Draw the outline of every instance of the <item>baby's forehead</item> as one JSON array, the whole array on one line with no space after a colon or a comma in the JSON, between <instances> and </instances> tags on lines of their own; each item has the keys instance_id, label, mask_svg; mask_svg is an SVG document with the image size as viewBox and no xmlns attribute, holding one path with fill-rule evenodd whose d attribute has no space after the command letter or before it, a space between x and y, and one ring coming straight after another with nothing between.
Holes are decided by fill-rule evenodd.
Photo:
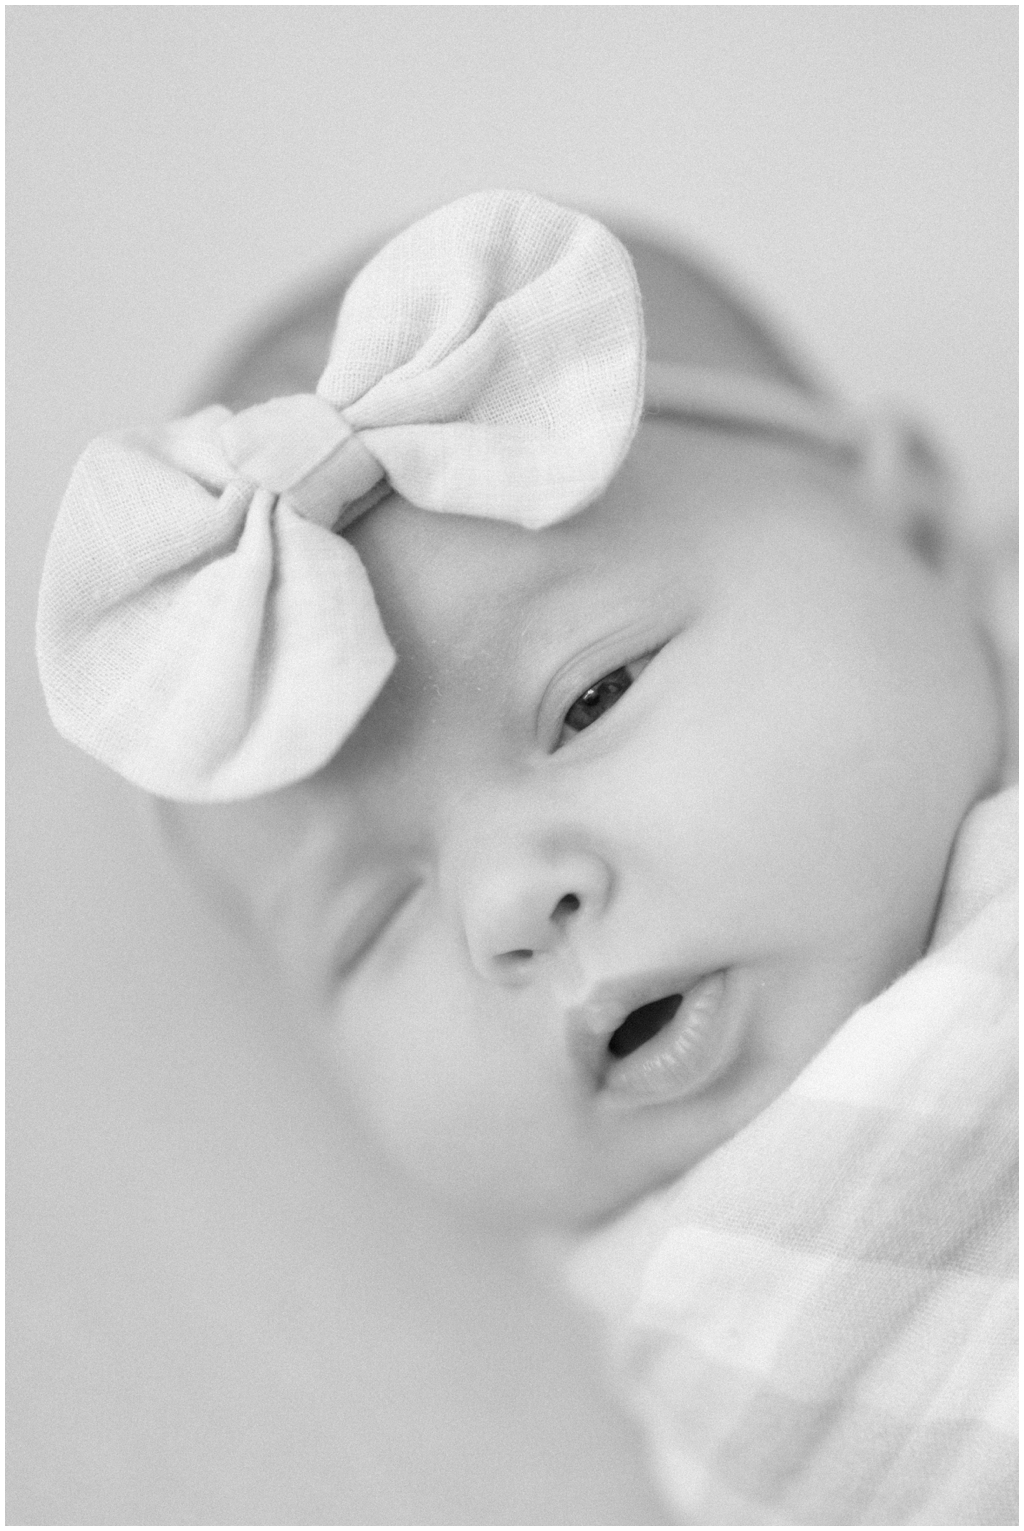
<instances>
[{"instance_id":1,"label":"baby's forehead","mask_svg":"<svg viewBox=\"0 0 1024 1531\"><path fill-rule=\"evenodd\" d=\"M714 538L767 502L778 492L820 495L823 507L835 496L814 453L795 445L688 422L655 420L644 421L625 464L600 500L559 524L536 531L503 522L422 512L393 495L351 528L348 534L367 569L384 624L398 652L471 653L481 642L500 644L556 621L590 599L657 595L659 577L683 578Z\"/></svg>"},{"instance_id":2,"label":"baby's forehead","mask_svg":"<svg viewBox=\"0 0 1024 1531\"><path fill-rule=\"evenodd\" d=\"M400 655L421 647L474 645L488 629L497 632L527 608L552 600L580 573L587 543L594 541L581 526L561 528L561 536L529 531L509 523L422 512L394 494L348 531L368 575L386 630Z\"/></svg>"}]
</instances>

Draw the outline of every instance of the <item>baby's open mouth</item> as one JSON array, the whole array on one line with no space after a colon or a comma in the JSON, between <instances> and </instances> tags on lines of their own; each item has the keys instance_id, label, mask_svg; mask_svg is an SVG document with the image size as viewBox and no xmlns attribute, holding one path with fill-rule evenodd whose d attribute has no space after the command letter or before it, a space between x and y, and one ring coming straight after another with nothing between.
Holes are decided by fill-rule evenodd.
<instances>
[{"instance_id":1,"label":"baby's open mouth","mask_svg":"<svg viewBox=\"0 0 1024 1531\"><path fill-rule=\"evenodd\" d=\"M605 1066L601 1078L602 1093L612 1098L650 1103L680 1099L695 1094L713 1081L731 1062L740 1039L735 1024L731 1024L726 971L718 970L695 980L692 984L650 1001L628 1012L607 1037L604 1050Z\"/></svg>"},{"instance_id":2,"label":"baby's open mouth","mask_svg":"<svg viewBox=\"0 0 1024 1531\"><path fill-rule=\"evenodd\" d=\"M682 1002L682 994L676 993L652 1001L630 1012L609 1038L607 1044L608 1052L615 1058L624 1058L651 1039L673 1019Z\"/></svg>"},{"instance_id":3,"label":"baby's open mouth","mask_svg":"<svg viewBox=\"0 0 1024 1531\"><path fill-rule=\"evenodd\" d=\"M565 1012L570 1039L584 1076L604 1100L621 1104L649 1104L681 1099L701 1091L730 1066L741 1043L743 1010L735 1002L727 968L684 978L682 971L651 970L596 984L582 1001ZM625 1006L672 984L679 987L627 1010Z\"/></svg>"}]
</instances>

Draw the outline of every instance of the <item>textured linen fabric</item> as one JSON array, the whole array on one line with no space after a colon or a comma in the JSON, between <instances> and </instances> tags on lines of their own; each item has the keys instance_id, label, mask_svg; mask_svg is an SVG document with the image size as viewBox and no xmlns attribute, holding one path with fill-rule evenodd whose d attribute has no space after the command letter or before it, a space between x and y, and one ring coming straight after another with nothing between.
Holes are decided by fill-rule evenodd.
<instances>
[{"instance_id":1,"label":"textured linen fabric","mask_svg":"<svg viewBox=\"0 0 1024 1531\"><path fill-rule=\"evenodd\" d=\"M306 776L326 762L371 704L395 660L355 549L334 532L390 488L425 510L493 517L537 528L574 513L600 495L630 446L643 403L644 329L635 272L623 246L597 221L525 193L489 192L469 196L423 219L386 246L357 277L344 299L328 363L315 393L259 404L235 417L218 405L156 431L99 439L82 454L64 499L44 568L37 631L40 672L54 723L69 738L149 792L183 800L214 801L246 797Z\"/></svg>"},{"instance_id":2,"label":"textured linen fabric","mask_svg":"<svg viewBox=\"0 0 1024 1531\"><path fill-rule=\"evenodd\" d=\"M628 1404L645 1427L662 1493L685 1524L1017 1525L1016 1482L1016 1115L1017 791L1013 788L976 807L961 830L930 952L889 989L856 1012L782 1096L687 1175L575 1246L565 1265L571 1289L603 1319L613 1367Z\"/></svg>"}]
</instances>

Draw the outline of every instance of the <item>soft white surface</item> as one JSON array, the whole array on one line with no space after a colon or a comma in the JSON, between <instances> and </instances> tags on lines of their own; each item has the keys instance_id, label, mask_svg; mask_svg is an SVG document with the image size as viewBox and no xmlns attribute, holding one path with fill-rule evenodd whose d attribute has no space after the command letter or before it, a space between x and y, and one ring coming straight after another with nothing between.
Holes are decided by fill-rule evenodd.
<instances>
[{"instance_id":1,"label":"soft white surface","mask_svg":"<svg viewBox=\"0 0 1024 1531\"><path fill-rule=\"evenodd\" d=\"M46 721L31 654L31 627L44 543L75 456L100 431L174 414L223 334L296 277L425 209L480 186L519 185L688 235L769 300L797 339L858 398L903 394L952 442L980 515L1004 508L1015 487L1015 8L993 7L224 7L19 7L8 13L9 283L8 509L12 1462L8 1519L41 1522L647 1522L655 1513L637 1479L631 1442L605 1406L579 1337L490 1241L404 1199L346 1133L313 1059L295 1045L268 979L239 945L217 934L154 851L128 791L59 741Z\"/></svg>"}]
</instances>

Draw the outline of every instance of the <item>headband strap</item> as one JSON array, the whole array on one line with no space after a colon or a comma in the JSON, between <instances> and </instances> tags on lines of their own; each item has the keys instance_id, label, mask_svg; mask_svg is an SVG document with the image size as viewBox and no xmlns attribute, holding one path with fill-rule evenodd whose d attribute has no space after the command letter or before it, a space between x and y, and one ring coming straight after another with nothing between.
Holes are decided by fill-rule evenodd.
<instances>
[{"instance_id":1,"label":"headband strap","mask_svg":"<svg viewBox=\"0 0 1024 1531\"><path fill-rule=\"evenodd\" d=\"M944 468L921 427L891 408L867 412L854 411L828 397L812 395L773 380L730 371L649 361L645 371L644 418L663 418L716 425L785 438L820 449L849 463L854 468L862 502L884 523L919 541L926 525L928 540L944 544L951 535L949 507L950 487Z\"/></svg>"},{"instance_id":2,"label":"headband strap","mask_svg":"<svg viewBox=\"0 0 1024 1531\"><path fill-rule=\"evenodd\" d=\"M644 396L644 416L664 417L714 423L798 438L834 451L854 452L860 449L860 428L853 417L839 406L774 381L737 372L660 362L647 361Z\"/></svg>"}]
</instances>

